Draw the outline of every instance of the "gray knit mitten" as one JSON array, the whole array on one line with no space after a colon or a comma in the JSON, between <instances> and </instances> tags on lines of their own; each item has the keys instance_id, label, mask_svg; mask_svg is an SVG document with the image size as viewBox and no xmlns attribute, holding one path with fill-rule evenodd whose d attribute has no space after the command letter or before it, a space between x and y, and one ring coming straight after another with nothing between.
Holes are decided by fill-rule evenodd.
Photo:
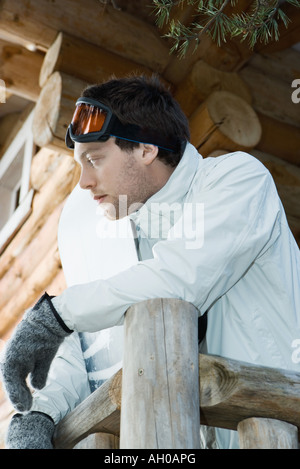
<instances>
[{"instance_id":1,"label":"gray knit mitten","mask_svg":"<svg viewBox=\"0 0 300 469\"><path fill-rule=\"evenodd\" d=\"M30 381L33 388L40 389L45 386L48 373L51 363L58 349L65 337L69 335L72 331L66 326L56 311L49 296L46 292L33 308L28 310L25 314L23 319L16 328L13 335L7 343L3 358L1 360L1 370L4 387L12 404L18 412L24 412L30 410L32 403L32 395L26 383L27 376L31 373Z\"/></svg>"},{"instance_id":2,"label":"gray knit mitten","mask_svg":"<svg viewBox=\"0 0 300 469\"><path fill-rule=\"evenodd\" d=\"M34 411L26 414L15 414L12 419L9 425L6 437L6 449L53 449L52 438L55 426L51 417L43 413Z\"/></svg>"}]
</instances>

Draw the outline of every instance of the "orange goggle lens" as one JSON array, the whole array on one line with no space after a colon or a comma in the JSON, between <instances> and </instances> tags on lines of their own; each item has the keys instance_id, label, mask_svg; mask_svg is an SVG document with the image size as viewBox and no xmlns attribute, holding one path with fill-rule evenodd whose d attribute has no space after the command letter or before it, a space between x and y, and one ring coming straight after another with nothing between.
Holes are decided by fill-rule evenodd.
<instances>
[{"instance_id":1,"label":"orange goggle lens","mask_svg":"<svg viewBox=\"0 0 300 469\"><path fill-rule=\"evenodd\" d=\"M72 119L72 130L73 134L77 136L94 132L98 132L102 129L107 116L107 112L99 107L83 103L77 104L77 106Z\"/></svg>"}]
</instances>

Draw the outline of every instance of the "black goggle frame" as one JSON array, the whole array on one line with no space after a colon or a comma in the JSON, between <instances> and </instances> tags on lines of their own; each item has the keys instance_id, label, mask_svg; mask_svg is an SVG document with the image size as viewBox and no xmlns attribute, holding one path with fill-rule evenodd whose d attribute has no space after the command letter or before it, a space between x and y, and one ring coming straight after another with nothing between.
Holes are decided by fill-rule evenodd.
<instances>
[{"instance_id":1,"label":"black goggle frame","mask_svg":"<svg viewBox=\"0 0 300 469\"><path fill-rule=\"evenodd\" d=\"M111 110L109 107L93 99L84 97L80 97L76 103L76 108L81 104L85 104L96 107L106 112L106 116L100 131L84 133L77 135L73 132L73 119L67 130L65 141L67 147L70 149L74 149L74 142L83 143L102 141L107 141L111 136L139 143L152 144L171 152L177 152L180 148L181 144L176 137L172 141L167 137L159 135L148 129L132 124L122 124L115 114Z\"/></svg>"}]
</instances>

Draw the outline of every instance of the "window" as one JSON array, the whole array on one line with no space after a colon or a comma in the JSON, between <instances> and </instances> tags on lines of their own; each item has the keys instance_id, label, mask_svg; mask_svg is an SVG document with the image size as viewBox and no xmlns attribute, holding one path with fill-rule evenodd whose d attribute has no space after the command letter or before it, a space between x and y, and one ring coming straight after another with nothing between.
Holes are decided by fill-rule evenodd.
<instances>
[{"instance_id":1,"label":"window","mask_svg":"<svg viewBox=\"0 0 300 469\"><path fill-rule=\"evenodd\" d=\"M3 155L0 160L0 255L15 233L31 212L31 206L33 195L33 190L30 190L30 170L34 144L33 145L32 126L33 112L31 112L18 133Z\"/></svg>"}]
</instances>

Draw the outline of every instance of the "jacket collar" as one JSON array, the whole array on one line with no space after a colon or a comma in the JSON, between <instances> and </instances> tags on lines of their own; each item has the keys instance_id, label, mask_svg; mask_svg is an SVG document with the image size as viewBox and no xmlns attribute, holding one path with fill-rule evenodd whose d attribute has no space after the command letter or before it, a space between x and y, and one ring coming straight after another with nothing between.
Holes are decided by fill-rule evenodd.
<instances>
[{"instance_id":1,"label":"jacket collar","mask_svg":"<svg viewBox=\"0 0 300 469\"><path fill-rule=\"evenodd\" d=\"M160 190L147 200L145 204L138 210L130 215L130 217L136 225L140 225L143 230L143 225L149 226L149 211L153 216L156 212L158 217L164 217L164 203L166 207L166 213L170 213L167 207L170 207L171 204L181 204L190 187L196 173L202 157L194 146L189 143L188 142L185 151L178 165L164 186Z\"/></svg>"},{"instance_id":2,"label":"jacket collar","mask_svg":"<svg viewBox=\"0 0 300 469\"><path fill-rule=\"evenodd\" d=\"M145 204L147 208L154 202L162 203L165 202L169 203L178 202L187 194L198 167L199 161L202 157L194 146L189 143L188 142L185 151L178 165L164 186L148 200Z\"/></svg>"}]
</instances>

